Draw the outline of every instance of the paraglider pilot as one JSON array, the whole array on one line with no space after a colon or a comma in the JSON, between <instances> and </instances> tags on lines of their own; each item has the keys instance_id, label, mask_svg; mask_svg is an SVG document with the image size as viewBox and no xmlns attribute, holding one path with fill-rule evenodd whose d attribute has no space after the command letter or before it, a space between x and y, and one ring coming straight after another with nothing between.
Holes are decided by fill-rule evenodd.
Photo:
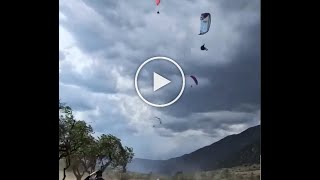
<instances>
[{"instance_id":1,"label":"paraglider pilot","mask_svg":"<svg viewBox=\"0 0 320 180\"><path fill-rule=\"evenodd\" d=\"M208 50L205 46L205 44L203 44L200 49L203 50L209 51Z\"/></svg>"}]
</instances>

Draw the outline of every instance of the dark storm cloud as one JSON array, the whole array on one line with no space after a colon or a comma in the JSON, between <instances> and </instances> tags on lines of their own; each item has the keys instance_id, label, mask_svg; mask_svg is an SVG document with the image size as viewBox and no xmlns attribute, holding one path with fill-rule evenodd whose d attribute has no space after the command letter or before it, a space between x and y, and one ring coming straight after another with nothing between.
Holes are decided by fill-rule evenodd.
<instances>
[{"instance_id":1,"label":"dark storm cloud","mask_svg":"<svg viewBox=\"0 0 320 180\"><path fill-rule=\"evenodd\" d=\"M116 26L118 28L125 28L129 30L138 27L143 27L145 24L142 22L141 21L137 24L132 24L134 23L130 21L130 17L122 17L126 15L118 11L120 1L105 1L97 0L93 0L91 1L85 1L86 4L94 9L95 9L96 12L103 16L104 19L108 21L112 24Z\"/></svg>"},{"instance_id":2,"label":"dark storm cloud","mask_svg":"<svg viewBox=\"0 0 320 180\"><path fill-rule=\"evenodd\" d=\"M169 107L164 111L177 116L185 116L193 112L206 112L216 110L230 110L238 108L244 104L249 104L257 108L253 109L255 110L260 108L260 33L260 24L256 24L246 28L247 29L242 29L242 40L237 49L237 53L232 58L233 60L227 65L200 66L196 65L191 67L185 65L183 69L187 72L195 72L196 76L209 79L209 85L204 88L198 88L191 92L187 90L179 101L171 107ZM198 84L202 84L201 80Z\"/></svg>"},{"instance_id":3,"label":"dark storm cloud","mask_svg":"<svg viewBox=\"0 0 320 180\"><path fill-rule=\"evenodd\" d=\"M228 131L232 132L234 130L230 128L230 125L242 125L250 127L251 125L255 125L258 121L254 118L257 116L257 112L250 113L242 112L222 111L218 111L220 112L207 113L207 115L201 114L194 114L194 115L190 117L186 117L186 120L182 122L184 123L178 122L174 122L164 123L163 125L166 129L170 129L174 132L182 132L188 130L202 130L203 132L208 134L214 137L215 136L220 136L219 131L223 130L224 131Z\"/></svg>"},{"instance_id":4,"label":"dark storm cloud","mask_svg":"<svg viewBox=\"0 0 320 180\"><path fill-rule=\"evenodd\" d=\"M82 24L86 22L81 22L77 21L80 12L76 12L76 13L72 11L73 7L71 6L66 6L60 7L60 11L62 11L67 17L73 21L64 21L60 23L74 34L74 37L78 43L78 45L84 52L91 53L95 51L102 50L107 50L119 43L123 42L130 48L135 49L136 47L135 42L128 39L127 34L136 28L142 28L145 26L145 22L141 20L138 20L142 17L133 17L128 14L125 9L118 7L121 3L129 8L130 8L130 3L126 5L124 2L117 1L111 2L95 0L91 1L82 1L87 5L94 11L99 18L95 17L94 21ZM142 5L140 7L138 2L136 6L141 10ZM128 11L134 12L136 11L128 9ZM99 26L101 27L94 27Z\"/></svg>"},{"instance_id":5,"label":"dark storm cloud","mask_svg":"<svg viewBox=\"0 0 320 180\"><path fill-rule=\"evenodd\" d=\"M95 32L95 30L94 29L80 28L77 25L69 23L63 22L64 23L60 23L69 30L77 34L76 39L79 43L78 44L79 47L86 52L90 52L98 50L101 50L102 47L111 47L113 44L110 40L108 44L108 39L106 39L103 35L103 34Z\"/></svg>"},{"instance_id":6,"label":"dark storm cloud","mask_svg":"<svg viewBox=\"0 0 320 180\"><path fill-rule=\"evenodd\" d=\"M260 1L246 0L221 0L217 1L221 7L222 8L226 11L229 12L238 12L243 10L247 10L245 8L251 7L249 8L252 8L253 7L258 9L260 6Z\"/></svg>"},{"instance_id":7,"label":"dark storm cloud","mask_svg":"<svg viewBox=\"0 0 320 180\"><path fill-rule=\"evenodd\" d=\"M108 70L100 68L98 68L94 71L88 72L88 71L83 74L71 71L68 71L63 68L62 67L59 77L60 82L67 84L73 85L90 90L91 92L110 93L115 93L116 91L115 86L116 82L115 82L110 74L108 74ZM69 67L64 67L67 68Z\"/></svg>"},{"instance_id":8,"label":"dark storm cloud","mask_svg":"<svg viewBox=\"0 0 320 180\"><path fill-rule=\"evenodd\" d=\"M114 9L119 5L119 1L109 1L93 0L86 0L83 2L97 10L99 12L104 12L104 10L109 9L107 10Z\"/></svg>"},{"instance_id":9,"label":"dark storm cloud","mask_svg":"<svg viewBox=\"0 0 320 180\"><path fill-rule=\"evenodd\" d=\"M87 119L90 119L94 120L94 124L93 122L92 125L96 132L103 133L110 133L122 139L123 136L126 136L131 135L137 132L136 128L131 127L124 123L125 119L121 114L112 112L110 108L102 108L97 110L98 114L90 114Z\"/></svg>"},{"instance_id":10,"label":"dark storm cloud","mask_svg":"<svg viewBox=\"0 0 320 180\"><path fill-rule=\"evenodd\" d=\"M175 132L182 132L189 129L200 130L214 137L219 135L219 130L224 130L232 132L230 125L238 124L248 127L255 125L259 123L258 117L252 118L256 116L256 111L260 109L260 32L260 21L251 24L245 23L239 24L236 28L240 35L241 39L233 51L230 57L230 63L219 65L214 64L205 66L203 64L191 63L183 65L185 73L191 72L198 77L204 77L208 79L210 83L204 88L199 88L192 91L188 91L189 86L179 101L170 107L162 109L165 113L178 117L185 118L187 120L180 122L168 123L163 126ZM200 116L195 116L191 119L186 117L193 113L202 112L222 111L224 110L233 110L242 111L248 114L234 118L226 116L223 120L216 118L204 118ZM236 11L240 12L245 2L231 4L223 4L224 11ZM169 134L163 133L162 136L172 136ZM259 14L259 9L255 9L256 14ZM258 8L260 5L254 5ZM200 79L200 84L202 83Z\"/></svg>"},{"instance_id":11,"label":"dark storm cloud","mask_svg":"<svg viewBox=\"0 0 320 180\"><path fill-rule=\"evenodd\" d=\"M260 107L260 1L241 0L197 1L192 0L176 1L163 1L160 7L160 15L156 14L156 7L154 2L138 1L113 1L86 0L74 2L83 2L89 7L83 8L74 5L61 6L60 11L68 18L59 24L71 32L78 48L89 56L99 54L100 58L98 65L90 67L94 72L88 73L74 73L70 67L61 67L60 82L77 86L92 92L113 93L118 95L117 78L113 76L109 80L105 75L107 70L110 74L116 66L119 76L134 79L134 75L140 64L147 59L154 56L167 56L177 61L183 69L186 75L195 75L199 81L199 85L192 88L187 85L183 96L174 104L166 108L155 109L168 118L161 128L155 130L161 137L172 137L172 142L178 133L193 136L194 131L206 133L209 138L218 139L226 136L223 132L234 133L258 123L257 113ZM125 125L124 121L115 121L119 119L128 119L119 114L106 111L89 117L101 121L95 126L99 132L106 131L113 133L122 132L119 136L123 137L134 144L136 149L140 141L136 141L129 135L138 131L134 128ZM80 110L93 108L91 99L78 90L69 90L63 89L62 92L69 102L74 101L74 105ZM212 22L210 31L203 36L198 36L200 13L207 12L212 13ZM176 74L165 68L158 67L160 72L170 79ZM101 104L101 108L112 110L117 108L117 102L108 102L108 108ZM173 153L168 147L166 156L171 156L181 155L178 147ZM200 47L204 42L209 51L200 51ZM138 157L145 152L144 148L139 147ZM179 146L188 146L182 141L173 144ZM125 94L135 94L134 87ZM182 121L171 121L170 117L175 120L176 116ZM113 121L106 117L114 117ZM79 101L75 98L80 95ZM85 72L91 70L86 68ZM199 147L204 144L199 143Z\"/></svg>"},{"instance_id":12,"label":"dark storm cloud","mask_svg":"<svg viewBox=\"0 0 320 180\"><path fill-rule=\"evenodd\" d=\"M146 24L146 16L153 18L151 14L141 11L143 6L154 10L154 5L150 5L139 1L129 3L119 2L84 1L100 15L101 15L110 27L120 31L112 35L112 30L104 32L100 32L94 28L87 27L78 23L68 22L64 25L73 32L81 47L88 52L98 49L105 49L106 61L110 63L120 63L124 68L124 73L128 74L133 77L138 66L146 59L154 55L162 55L177 59L178 63L182 66L186 74L193 74L198 77L207 79L209 83L205 88L197 88L196 86L192 92L186 90L181 99L174 105L164 109L165 112L175 116L187 116L191 113L221 110L230 110L235 109L244 104L250 104L258 108L260 103L260 24L259 20L255 21L250 20L251 17L259 16L259 3L247 3L247 1L221 1L216 5L208 5L206 1L197 2L206 11L212 8L218 11L213 13L212 30L207 34L201 37L192 34L189 27L188 20L194 16L198 19L202 10L193 6L194 4L189 1L183 3L185 8L176 8L181 6L181 2L166 2L162 3L165 13L170 15L170 19L166 19L176 23L176 30L169 24L164 23L153 24L157 27L151 27L150 23ZM224 39L217 41L210 40L215 33L224 33L224 31L216 32L219 27L215 27L215 23L219 24L219 18L225 18L229 24L224 24L225 28L233 28L239 39L236 44L228 43L229 39ZM194 45L201 38L205 41L209 49L208 52L199 52L203 55L191 54L190 50ZM221 59L211 52L216 52L220 48L230 44L228 55L225 60L227 62L223 64L210 63ZM158 29L162 26L166 26L171 33L159 32L153 32L152 29ZM185 31L187 33L184 38L178 40L177 35ZM170 77L173 73L161 68L160 71ZM244 7L251 7L246 14L242 11ZM130 30L121 28L124 26L132 26ZM101 87L88 84L93 89ZM184 15L185 9L190 9L187 11L190 15ZM107 12L115 12L116 14L111 15ZM137 41L137 37L141 38L141 41ZM72 12L69 16L75 16ZM142 30L136 30L139 26ZM208 53L207 57L202 53ZM145 27L149 31L144 31ZM99 81L98 76L95 81ZM198 84L202 85L201 80ZM236 17L232 16L236 13ZM140 25L148 25L147 27ZM127 6L127 9L122 7ZM132 10L133 7L137 9Z\"/></svg>"},{"instance_id":13,"label":"dark storm cloud","mask_svg":"<svg viewBox=\"0 0 320 180\"><path fill-rule=\"evenodd\" d=\"M91 110L95 108L95 105L89 101L88 101L87 97L88 97L87 93L85 91L78 87L68 85L62 84L64 83L59 83L59 98L61 98L62 102L64 102L71 106L74 111L80 111Z\"/></svg>"},{"instance_id":14,"label":"dark storm cloud","mask_svg":"<svg viewBox=\"0 0 320 180\"><path fill-rule=\"evenodd\" d=\"M60 24L61 25L66 28L75 35L74 37L77 42L77 46L80 48L85 52L91 52L99 50L109 47L113 45L114 41L111 41L111 38L108 38L103 32L99 31L95 28L96 24L90 24L90 20L90 19L86 20L89 21L89 22L84 22L77 20L80 12L74 12L73 7L71 6L60 6L59 10L66 16L71 20L65 21L61 21ZM89 18L91 17L86 17Z\"/></svg>"}]
</instances>

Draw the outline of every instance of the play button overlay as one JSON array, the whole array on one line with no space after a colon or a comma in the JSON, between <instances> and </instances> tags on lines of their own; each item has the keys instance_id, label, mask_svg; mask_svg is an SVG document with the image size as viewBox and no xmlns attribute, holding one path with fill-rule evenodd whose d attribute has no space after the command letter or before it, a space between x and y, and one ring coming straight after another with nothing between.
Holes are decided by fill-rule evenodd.
<instances>
[{"instance_id":1,"label":"play button overlay","mask_svg":"<svg viewBox=\"0 0 320 180\"><path fill-rule=\"evenodd\" d=\"M135 88L138 95L144 102L151 106L158 107L166 107L174 103L182 96L185 86L185 76L183 71L179 64L173 60L167 57L153 57L148 59L141 64L136 72L135 77Z\"/></svg>"},{"instance_id":2,"label":"play button overlay","mask_svg":"<svg viewBox=\"0 0 320 180\"><path fill-rule=\"evenodd\" d=\"M170 83L171 81L154 72L153 75L153 91L156 91L166 85Z\"/></svg>"}]
</instances>

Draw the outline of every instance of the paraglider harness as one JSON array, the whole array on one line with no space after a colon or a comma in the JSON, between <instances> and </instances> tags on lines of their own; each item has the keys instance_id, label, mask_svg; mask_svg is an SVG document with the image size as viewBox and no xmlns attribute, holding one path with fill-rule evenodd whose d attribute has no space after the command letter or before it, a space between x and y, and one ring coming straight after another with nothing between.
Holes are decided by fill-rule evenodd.
<instances>
[{"instance_id":1,"label":"paraglider harness","mask_svg":"<svg viewBox=\"0 0 320 180\"><path fill-rule=\"evenodd\" d=\"M203 44L200 49L203 50L209 51L208 50L205 46L205 44Z\"/></svg>"}]
</instances>

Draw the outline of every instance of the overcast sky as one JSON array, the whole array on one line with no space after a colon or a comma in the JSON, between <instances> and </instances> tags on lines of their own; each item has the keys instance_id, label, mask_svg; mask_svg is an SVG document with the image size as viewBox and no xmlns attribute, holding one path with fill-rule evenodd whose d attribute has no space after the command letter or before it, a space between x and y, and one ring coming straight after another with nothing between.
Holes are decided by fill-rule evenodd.
<instances>
[{"instance_id":1,"label":"overcast sky","mask_svg":"<svg viewBox=\"0 0 320 180\"><path fill-rule=\"evenodd\" d=\"M153 0L59 0L60 5L59 14L59 87L60 99L70 105L74 110L77 119L86 121L92 125L97 135L110 133L120 138L123 144L134 148L135 157L153 159L167 159L185 154L210 144L228 135L238 133L250 127L260 123L260 0L162 0L158 9ZM184 93L178 102L166 108L155 108L144 103L137 95L134 88L134 75L140 64L147 59L159 55L169 57L177 61L187 75L196 75L199 80L199 86L191 88L187 85ZM207 34L199 36L200 14L208 11L212 15L211 28ZM157 127L153 127L153 116L161 117L163 124ZM200 51L200 46L205 43L209 51ZM175 76L168 71L167 76Z\"/></svg>"}]
</instances>

